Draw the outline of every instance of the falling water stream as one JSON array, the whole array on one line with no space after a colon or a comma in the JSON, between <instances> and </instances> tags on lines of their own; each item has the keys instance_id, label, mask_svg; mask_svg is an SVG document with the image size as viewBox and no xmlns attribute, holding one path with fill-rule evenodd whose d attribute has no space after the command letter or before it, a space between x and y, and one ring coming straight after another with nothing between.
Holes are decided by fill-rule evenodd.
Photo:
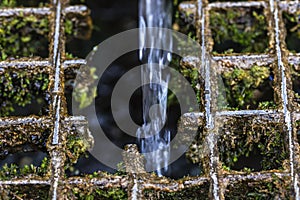
<instances>
[{"instance_id":1,"label":"falling water stream","mask_svg":"<svg viewBox=\"0 0 300 200\"><path fill-rule=\"evenodd\" d=\"M163 31L154 32L150 36L145 34L146 27L171 28L172 20L172 1L162 0L139 0L139 26L140 30L139 39L140 46L139 57L142 62L146 63L147 67L142 69L141 74L142 79L143 107L143 126L137 130L137 137L141 152L145 155L147 171L156 171L160 177L162 174L162 170L167 170L170 156L170 150L169 146L170 138L170 131L163 128L166 121L167 102L168 90L167 86L170 76L162 73L165 67L171 60L171 54L160 49L171 49L172 45L172 41L166 39L170 37ZM145 48L145 42L146 38L150 43L152 48Z\"/></svg>"}]
</instances>

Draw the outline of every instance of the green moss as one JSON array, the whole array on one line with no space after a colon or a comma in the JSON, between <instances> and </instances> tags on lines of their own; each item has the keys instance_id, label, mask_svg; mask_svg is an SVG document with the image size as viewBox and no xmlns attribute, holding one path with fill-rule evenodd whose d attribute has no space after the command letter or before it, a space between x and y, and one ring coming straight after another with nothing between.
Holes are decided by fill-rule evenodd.
<instances>
[{"instance_id":1,"label":"green moss","mask_svg":"<svg viewBox=\"0 0 300 200\"><path fill-rule=\"evenodd\" d=\"M267 31L267 25L265 17L262 13L262 9L244 9L230 8L232 9L220 10L214 10L210 11L210 26L214 43L213 49L213 54L222 53L261 53L265 52L268 46Z\"/></svg>"},{"instance_id":2,"label":"green moss","mask_svg":"<svg viewBox=\"0 0 300 200\"><path fill-rule=\"evenodd\" d=\"M258 108L263 109L267 109L274 108L275 106L273 95L274 92L270 81L271 73L269 66L259 66L255 65L248 70L246 69L234 68L222 73L222 77L224 85L224 96L220 95L218 98L218 106L222 109L251 109L256 109Z\"/></svg>"},{"instance_id":3,"label":"green moss","mask_svg":"<svg viewBox=\"0 0 300 200\"><path fill-rule=\"evenodd\" d=\"M0 117L11 115L14 111L17 106L23 107L31 103L34 98L40 106L47 105L46 99L48 86L49 82L47 74L42 72L38 73L32 73L32 71L16 71L12 69L8 69L4 74L0 75ZM39 114L43 114L42 109Z\"/></svg>"},{"instance_id":4,"label":"green moss","mask_svg":"<svg viewBox=\"0 0 300 200\"><path fill-rule=\"evenodd\" d=\"M27 176L31 175L44 176L48 173L48 169L49 161L47 157L45 157L42 161L41 165L39 166L29 165L25 165L22 167L20 167L14 164L9 165L5 164L0 170L0 180L10 180L14 178L18 178Z\"/></svg>"},{"instance_id":5,"label":"green moss","mask_svg":"<svg viewBox=\"0 0 300 200\"><path fill-rule=\"evenodd\" d=\"M73 134L68 134L67 141L67 150L66 154L69 162L72 163L76 163L79 157L83 155L88 150L89 146L88 142L83 138L77 135ZM69 164L67 164L66 167L67 169L69 166Z\"/></svg>"},{"instance_id":6,"label":"green moss","mask_svg":"<svg viewBox=\"0 0 300 200\"><path fill-rule=\"evenodd\" d=\"M300 15L300 11L297 11L297 12L293 14L288 14L290 13L283 12L283 18L285 25L285 26L287 33L286 40L285 40L288 50L289 50L294 53L299 53L300 51L300 20L299 22Z\"/></svg>"},{"instance_id":7,"label":"green moss","mask_svg":"<svg viewBox=\"0 0 300 200\"><path fill-rule=\"evenodd\" d=\"M65 33L68 35L72 35L73 29L73 23L70 19L66 19L65 22Z\"/></svg>"},{"instance_id":8,"label":"green moss","mask_svg":"<svg viewBox=\"0 0 300 200\"><path fill-rule=\"evenodd\" d=\"M226 190L225 196L225 200L238 200L242 199L253 200L259 200L280 199L289 199L290 195L290 186L287 180L280 179L274 175L271 181L241 181L237 183L228 186Z\"/></svg>"},{"instance_id":9,"label":"green moss","mask_svg":"<svg viewBox=\"0 0 300 200\"><path fill-rule=\"evenodd\" d=\"M15 7L16 5L16 0L2 0L0 3L0 8L5 7Z\"/></svg>"},{"instance_id":10,"label":"green moss","mask_svg":"<svg viewBox=\"0 0 300 200\"><path fill-rule=\"evenodd\" d=\"M49 21L47 17L41 17L33 15L25 16L22 15L9 18L0 18L0 61L25 57L32 57L36 56L43 57L48 57L48 45ZM32 76L25 72L17 72L9 71L0 76L0 90L1 93L0 98L0 117L12 115L17 106L19 107L23 107L30 104L34 99L39 103L44 104L44 99L39 96L45 95L49 81L47 75L43 73L39 75ZM87 20L81 17L80 20L76 19L77 16L71 16L65 20L65 30L68 42L79 35L82 31L79 30L81 20ZM24 1L6 0L0 2L0 7L13 7L21 5L26 2L29 3L33 1ZM80 99L82 104L81 107L86 105L88 99L86 95ZM66 58L73 58L72 54L66 53ZM40 112L39 115L42 115L46 113ZM95 89L91 92L95 93Z\"/></svg>"},{"instance_id":11,"label":"green moss","mask_svg":"<svg viewBox=\"0 0 300 200\"><path fill-rule=\"evenodd\" d=\"M180 57L176 55L172 55L172 60L170 64L170 66L180 72L186 79L191 84L187 87L193 86L192 87L196 95L197 101L199 105L200 109L201 107L202 99L201 84L204 84L201 80L201 76L197 68L193 66L186 66L185 64L181 63L181 59ZM178 103L176 96L176 94L172 93L172 91L168 92L168 106ZM178 82L179 83L175 86L177 87L174 91L185 91L185 87L184 89L185 84ZM190 105L189 99L186 99L186 105Z\"/></svg>"},{"instance_id":12,"label":"green moss","mask_svg":"<svg viewBox=\"0 0 300 200\"><path fill-rule=\"evenodd\" d=\"M127 199L127 192L124 190L116 188L112 188L112 189L105 190L97 189L95 191L98 197L103 198L116 200Z\"/></svg>"},{"instance_id":13,"label":"green moss","mask_svg":"<svg viewBox=\"0 0 300 200\"><path fill-rule=\"evenodd\" d=\"M243 120L239 119L232 119L226 122L224 126L220 131L218 142L218 146L220 155L220 160L223 164L225 169L231 169L244 171L244 167L252 170L250 171L256 171L278 169L283 169L285 166L285 162L288 158L288 151L285 145L285 137L282 125L274 123L264 123L264 127L260 127L254 120L252 121Z\"/></svg>"},{"instance_id":14,"label":"green moss","mask_svg":"<svg viewBox=\"0 0 300 200\"><path fill-rule=\"evenodd\" d=\"M16 58L33 56L48 57L48 48L49 22L48 17L44 16L37 16L33 15L25 16L21 15L18 16L7 18L4 17L0 18L0 61L5 60L9 58ZM88 16L84 16L71 14L67 16L67 18L64 23L65 27L65 31L67 38L67 44L75 38L88 39L91 35L91 27L92 27L90 18ZM0 7L13 7L23 5L31 5L32 1L24 1L7 0L0 2ZM36 6L44 6L43 4L33 5Z\"/></svg>"},{"instance_id":15,"label":"green moss","mask_svg":"<svg viewBox=\"0 0 300 200\"><path fill-rule=\"evenodd\" d=\"M11 18L0 18L0 60L4 60L8 58L15 58L24 57L35 56L48 57L48 42L47 37L49 30L49 23L47 18L40 18L31 14L30 16L18 16Z\"/></svg>"},{"instance_id":16,"label":"green moss","mask_svg":"<svg viewBox=\"0 0 300 200\"><path fill-rule=\"evenodd\" d=\"M153 189L148 189L143 191L145 199L149 199L154 200L158 199L171 200L175 200L173 199L180 200L193 200L195 199L200 200L204 200L209 199L209 184L204 184L204 185L193 187L188 188L175 192L171 192L157 191Z\"/></svg>"},{"instance_id":17,"label":"green moss","mask_svg":"<svg viewBox=\"0 0 300 200\"><path fill-rule=\"evenodd\" d=\"M86 200L108 199L115 200L123 200L128 199L126 190L119 188L102 189L96 188L95 187L91 188L90 189L77 187L76 186L72 188L72 194L68 195L73 199Z\"/></svg>"},{"instance_id":18,"label":"green moss","mask_svg":"<svg viewBox=\"0 0 300 200\"><path fill-rule=\"evenodd\" d=\"M48 56L48 43L49 25L49 21L47 17L40 18L33 15L28 16L9 18L0 18L0 54L0 60L5 60L9 58L16 58L37 56L46 57ZM68 19L66 19L65 24L65 32L67 37L67 41L70 42L73 38L78 36L78 26L79 21Z\"/></svg>"}]
</instances>

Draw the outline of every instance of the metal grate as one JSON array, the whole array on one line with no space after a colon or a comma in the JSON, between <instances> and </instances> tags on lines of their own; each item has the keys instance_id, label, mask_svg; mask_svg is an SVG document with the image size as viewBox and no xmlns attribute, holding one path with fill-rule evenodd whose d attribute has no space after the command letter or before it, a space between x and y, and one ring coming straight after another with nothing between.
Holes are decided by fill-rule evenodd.
<instances>
[{"instance_id":1,"label":"metal grate","mask_svg":"<svg viewBox=\"0 0 300 200\"><path fill-rule=\"evenodd\" d=\"M13 194L5 193L7 187L21 186L28 189L35 188L49 188L49 199L67 199L75 186L87 190L96 187L100 189L120 188L127 190L129 199L157 198L169 197L168 194L179 192L185 195L184 191L194 188L191 192L198 195L195 199L230 199L237 189L237 193L253 190L249 197L258 193L263 195L268 193L268 183L273 183L278 190L273 198L299 199L299 182L298 178L299 168L299 145L296 138L297 133L296 122L300 117L297 106L293 99L294 94L291 88L291 71L288 64L300 65L300 55L291 53L286 49L285 40L284 24L281 15L282 11L295 12L300 9L300 5L297 0L289 2L269 0L270 1L209 3L200 1L181 4L181 9L192 11L195 17L195 25L202 48L202 60L206 60L207 55L213 51L213 45L209 22L209 13L211 9L245 8L256 7L263 8L267 17L270 54L254 54L224 55L212 56L218 62L217 71L221 71L229 65L239 66L242 62L242 68L250 68L255 62L264 65L273 64L277 66L274 70L276 92L277 97L276 102L278 109L270 110L253 110L225 111L213 112L216 111L213 74L208 65L202 64L208 67L205 71L204 98L204 113L188 113L183 116L183 129L200 126L204 127L204 136L208 146L207 157L202 158L209 163L204 169L204 176L188 177L178 180L174 180L145 173L130 165L133 159L140 164L137 148L133 144L127 147L128 154L123 155L128 173L124 175L109 175L104 173L94 177L65 177L64 166L66 159L66 137L72 126L76 127L77 134L87 134L87 123L84 117L78 116L68 116L64 92L64 71L67 69L72 71L85 64L85 60L78 59L70 60L65 59L65 40L63 24L67 13L76 13L82 15L89 15L89 10L84 6L69 6L67 0L52 0L51 6L43 8L16 8L0 10L0 17L11 17L30 14L46 16L50 16L50 37L49 58L44 60L25 59L0 62L1 72L8 69L19 70L25 70L29 69L38 71L45 68L50 77L50 87L51 102L49 115L40 117L4 118L0 120L0 130L9 130L4 134L11 134L16 130L27 138L33 132L49 129L51 133L48 139L47 151L50 155L49 175L44 177L28 176L0 182L1 199L19 198ZM220 158L219 160L218 136L221 125L217 122L221 120L227 121L244 120L262 127L269 123L282 123L283 133L286 137L286 144L289 154L288 168L248 173L222 170ZM257 185L262 189L256 192ZM287 190L282 189L286 183ZM185 199L191 196L180 196Z\"/></svg>"}]
</instances>

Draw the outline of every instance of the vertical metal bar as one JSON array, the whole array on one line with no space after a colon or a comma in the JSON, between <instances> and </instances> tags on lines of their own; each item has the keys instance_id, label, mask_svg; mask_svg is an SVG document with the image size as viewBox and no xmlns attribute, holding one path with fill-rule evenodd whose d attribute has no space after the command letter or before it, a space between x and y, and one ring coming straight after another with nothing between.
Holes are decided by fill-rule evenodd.
<instances>
[{"instance_id":1,"label":"vertical metal bar","mask_svg":"<svg viewBox=\"0 0 300 200\"><path fill-rule=\"evenodd\" d=\"M217 141L215 140L214 125L214 117L212 113L211 114L212 108L212 99L211 81L212 83L211 76L211 69L212 69L209 57L207 57L206 45L205 28L205 7L202 0L198 0L197 12L200 22L199 26L201 34L199 37L201 38L201 72L204 68L205 90L205 115L206 123L205 125L208 135L206 136L209 147L209 155L210 163L209 165L210 169L211 187L212 195L213 199L218 200L220 199L219 191L219 184L218 175L216 167L218 166L218 158L216 158L215 151Z\"/></svg>"},{"instance_id":2,"label":"vertical metal bar","mask_svg":"<svg viewBox=\"0 0 300 200\"><path fill-rule=\"evenodd\" d=\"M299 195L298 178L297 174L295 174L294 165L294 149L293 132L291 113L288 108L289 103L288 100L287 82L286 73L286 69L282 60L282 54L280 37L279 18L279 12L278 7L279 1L277 0L270 0L270 10L273 15L273 18L275 26L274 28L275 34L275 48L276 52L278 69L281 74L281 94L283 110L285 124L287 128L288 133L288 137L290 160L290 172L293 184L293 189L295 193L295 199L299 199Z\"/></svg>"},{"instance_id":3,"label":"vertical metal bar","mask_svg":"<svg viewBox=\"0 0 300 200\"><path fill-rule=\"evenodd\" d=\"M64 198L60 192L59 188L59 184L64 174L64 167L65 157L64 150L65 144L64 137L62 129L62 118L64 107L64 90L63 86L64 76L63 68L62 55L64 52L64 27L62 26L63 22L63 14L62 10L65 2L62 0L53 0L52 5L53 3L54 13L51 15L54 17L51 26L51 35L50 58L53 69L53 72L50 77L52 89L51 96L52 94L52 104L50 109L51 113L50 114L53 120L52 142L50 151L52 172L51 183L50 195L52 200L60 199Z\"/></svg>"}]
</instances>

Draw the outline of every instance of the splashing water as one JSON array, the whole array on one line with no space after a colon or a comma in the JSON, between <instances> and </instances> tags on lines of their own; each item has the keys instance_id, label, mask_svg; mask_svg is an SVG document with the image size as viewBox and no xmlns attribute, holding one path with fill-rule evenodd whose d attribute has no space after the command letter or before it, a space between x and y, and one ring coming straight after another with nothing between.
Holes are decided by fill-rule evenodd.
<instances>
[{"instance_id":1,"label":"splashing water","mask_svg":"<svg viewBox=\"0 0 300 200\"><path fill-rule=\"evenodd\" d=\"M163 75L162 72L171 59L171 53L160 50L161 49L171 49L172 43L169 38L173 38L162 31L153 32L150 36L145 34L147 27L170 28L172 23L172 1L164 0L139 0L139 25L140 31L139 38L140 48L139 57L141 61L147 63L147 67L142 70L141 75L142 79L143 101L143 126L137 130L137 136L141 151L144 155L146 160L146 170L151 171L155 170L160 177L162 174L162 169L167 170L170 157L170 149L169 145L170 139L170 131L163 129L166 119L167 100L169 75ZM145 46L145 40L149 40L152 48L147 49Z\"/></svg>"}]
</instances>

